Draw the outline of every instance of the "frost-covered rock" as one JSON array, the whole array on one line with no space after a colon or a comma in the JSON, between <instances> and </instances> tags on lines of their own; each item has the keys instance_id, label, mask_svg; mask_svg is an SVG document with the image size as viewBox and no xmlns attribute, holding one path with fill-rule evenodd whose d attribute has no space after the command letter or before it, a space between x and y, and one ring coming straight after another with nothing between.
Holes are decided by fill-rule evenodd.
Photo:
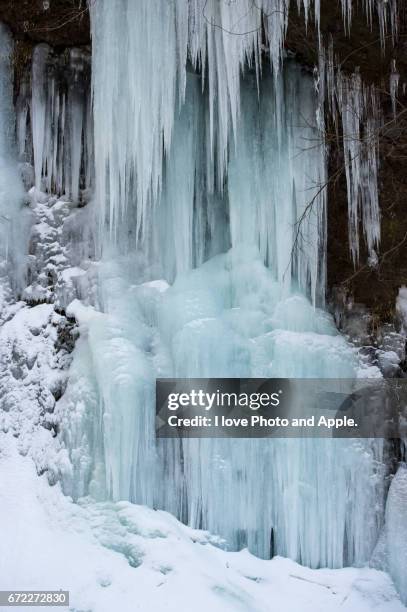
<instances>
[{"instance_id":1,"label":"frost-covered rock","mask_svg":"<svg viewBox=\"0 0 407 612\"><path fill-rule=\"evenodd\" d=\"M30 191L32 200L31 207L33 221L29 239L29 248L28 283L22 293L23 299L32 304L40 302L54 303L59 310L64 309L77 295L88 301L94 300L93 281L92 259L94 255L94 249L91 226L88 218L89 212L87 208L78 208L67 198L59 198L38 192L34 187Z\"/></svg>"},{"instance_id":2,"label":"frost-covered rock","mask_svg":"<svg viewBox=\"0 0 407 612\"><path fill-rule=\"evenodd\" d=\"M63 466L60 462L65 462L65 453L59 454L59 445L55 439L58 429L58 424L55 420L54 413L56 402L63 393L66 385L67 369L70 363L69 348L63 334L71 335L72 323L68 328L66 319L55 312L51 304L40 304L32 308L20 302L20 307L14 313L12 308L10 318L4 322L0 329L0 431L12 433L17 439L17 446L21 453L28 454L34 459L38 472L48 471L49 479L54 482Z\"/></svg>"},{"instance_id":3,"label":"frost-covered rock","mask_svg":"<svg viewBox=\"0 0 407 612\"><path fill-rule=\"evenodd\" d=\"M26 286L22 287L20 300L16 301L15 293L10 278L14 271L3 262L0 267L0 430L16 437L19 451L32 457L39 473L46 472L51 483L71 471L71 465L58 434L60 427L60 417L56 407L66 388L69 367L72 359L71 355L77 335L74 320L65 315L66 305L79 295L86 301L92 301L95 276L89 256L92 252L92 242L85 239L89 234L83 221L88 213L85 209L76 207L66 198L58 198L44 193L33 187L28 193L31 215L31 226L26 238L29 243L29 256L27 270L23 276L26 280Z\"/></svg>"}]
</instances>

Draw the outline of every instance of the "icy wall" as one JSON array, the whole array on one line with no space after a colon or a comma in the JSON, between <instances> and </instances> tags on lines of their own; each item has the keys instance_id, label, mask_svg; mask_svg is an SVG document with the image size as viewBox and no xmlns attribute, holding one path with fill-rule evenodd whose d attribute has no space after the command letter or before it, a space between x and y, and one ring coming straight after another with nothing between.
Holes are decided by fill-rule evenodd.
<instances>
[{"instance_id":1,"label":"icy wall","mask_svg":"<svg viewBox=\"0 0 407 612\"><path fill-rule=\"evenodd\" d=\"M350 377L359 374L357 357L324 310L326 233L326 144L324 138L324 106L329 105L345 135L352 129L361 139L344 138L353 255L357 259L360 215L368 246L373 251L379 241L379 215L377 198L374 129L376 103L357 77L349 78L332 69L333 59L324 60L322 45L320 70L315 80L283 55L283 43L288 9L285 1L261 3L266 18L252 2L98 0L92 7L93 118L84 56L74 51L60 59L45 45L35 48L31 75L17 102L20 159L34 165L32 198L41 205L42 191L67 195L59 205L69 217L69 205L87 202L87 189L94 186L95 225L92 214L78 217L85 227L81 242L69 254L82 267L82 259L94 256L93 239L99 252L97 294L83 286L69 306L72 291L57 290L58 305L78 320L81 334L74 351L67 389L55 408L55 419L62 425L58 439L69 450L71 469L63 472L65 490L76 498L89 494L98 499L125 499L166 509L194 527L203 527L221 535L230 549L247 546L262 557L282 554L314 567L366 563L374 547L384 520L385 481L384 448L381 441L317 441L220 440L154 441L154 382L156 376ZM37 299L48 290L40 282L31 295ZM48 217L47 207L56 203L46 197L39 211ZM270 65L262 64L264 46L269 54ZM77 215L71 233L79 236ZM393 13L377 2L383 16ZM47 263L50 252L37 250ZM343 4L350 20L350 2ZM62 279L65 262L56 275Z\"/></svg>"},{"instance_id":2,"label":"icy wall","mask_svg":"<svg viewBox=\"0 0 407 612\"><path fill-rule=\"evenodd\" d=\"M121 2L98 2L92 7L94 119L95 123L95 205L99 215L98 242L102 257L99 269L99 311L74 302L67 311L78 320L81 330L67 391L59 403L65 442L70 450L74 474L65 480L65 489L76 497L88 493L98 498L127 499L164 508L194 526L207 528L223 536L231 549L246 546L260 555L283 554L315 567L367 562L384 521L385 473L382 442L227 440L154 441L154 381L156 376L248 376L347 377L357 375L358 363L353 350L339 334L322 307L325 290L326 161L322 109L326 99L325 76L317 82L288 60L282 65L286 10L268 12L265 32L258 9L246 3L158 2ZM348 151L351 219L364 208L367 235L377 244L377 199L365 190L366 172L375 162L363 152ZM341 79L328 89L348 130L351 109L364 108L366 97L359 91L357 79ZM261 64L263 42L269 47L271 68Z\"/></svg>"},{"instance_id":3,"label":"icy wall","mask_svg":"<svg viewBox=\"0 0 407 612\"><path fill-rule=\"evenodd\" d=\"M211 181L215 181L218 190L222 190L231 143L236 142L238 119L241 111L240 76L250 65L258 78L270 68L261 64L267 55L276 80L282 64L289 10L295 10L288 0L263 0L259 3L243 0L232 2L212 0L183 0L175 3L99 2L92 8L93 74L95 101L97 199L101 204L101 222L108 218L112 233L133 199L137 195L137 239L142 240L148 230L150 212L159 194L162 180L162 158L169 150L177 110L185 99L187 68L199 69L209 99L207 117ZM325 58L327 41L320 40L321 60L318 81L321 129L323 125L323 108L326 104L335 119L341 122L348 191L350 244L353 257L357 262L359 250L359 231L363 228L370 253L377 247L380 236L377 189L377 147L378 101L373 90L364 87L357 73L349 78L344 76L332 52L328 62ZM364 5L368 21L379 18L383 46L390 31L393 38L397 32L397 3L365 0ZM298 2L306 20L313 18L319 24L320 3ZM352 16L352 1L342 0L344 24L349 24ZM120 31L120 44L114 45Z\"/></svg>"}]
</instances>

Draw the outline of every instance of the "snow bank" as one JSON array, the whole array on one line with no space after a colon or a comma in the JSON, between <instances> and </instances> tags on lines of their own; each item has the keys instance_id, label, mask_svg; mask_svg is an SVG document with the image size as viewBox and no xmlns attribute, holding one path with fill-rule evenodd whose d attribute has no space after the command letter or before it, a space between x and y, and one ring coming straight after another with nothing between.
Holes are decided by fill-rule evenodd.
<instances>
[{"instance_id":1,"label":"snow bank","mask_svg":"<svg viewBox=\"0 0 407 612\"><path fill-rule=\"evenodd\" d=\"M58 485L50 487L45 479L37 477L32 461L18 454L13 439L3 434L0 439L0 589L59 589L70 590L70 611L111 612L115 610L122 612L146 611L157 612L267 612L274 609L295 612L400 612L406 609L400 602L391 581L384 573L370 569L310 570L282 557L266 562L252 556L245 550L238 553L227 553L213 545L209 534L185 527L169 514L124 502L110 503L95 503L84 499L78 506L62 495Z\"/></svg>"}]
</instances>

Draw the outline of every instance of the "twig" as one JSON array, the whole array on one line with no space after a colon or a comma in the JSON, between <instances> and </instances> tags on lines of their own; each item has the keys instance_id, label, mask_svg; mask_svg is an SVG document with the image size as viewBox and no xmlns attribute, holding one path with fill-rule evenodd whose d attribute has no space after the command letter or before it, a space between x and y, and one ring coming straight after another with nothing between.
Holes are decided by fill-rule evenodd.
<instances>
[{"instance_id":1,"label":"twig","mask_svg":"<svg viewBox=\"0 0 407 612\"><path fill-rule=\"evenodd\" d=\"M210 20L206 15L206 11L207 5L209 0L205 0L204 6L202 10L202 15L205 21L212 27L217 28L231 35L238 36L244 36L253 33L258 32L262 27L262 23L258 27L248 31L242 32L235 32L228 29L219 24L215 23L213 19ZM254 0L252 0L252 4L251 8L255 8L261 12L264 19L269 19L275 14L282 14L286 16L288 12L277 9L268 14L262 12L262 8L257 6ZM249 9L244 16L239 19L236 24L242 19L247 16L251 9Z\"/></svg>"},{"instance_id":2,"label":"twig","mask_svg":"<svg viewBox=\"0 0 407 612\"><path fill-rule=\"evenodd\" d=\"M390 255L393 252L399 249L403 244L407 242L407 231L402 240L393 247L386 251L379 259L378 268L382 265L386 257ZM368 267L367 263L361 267L354 273L349 277L343 281L342 281L341 285L346 285Z\"/></svg>"}]
</instances>

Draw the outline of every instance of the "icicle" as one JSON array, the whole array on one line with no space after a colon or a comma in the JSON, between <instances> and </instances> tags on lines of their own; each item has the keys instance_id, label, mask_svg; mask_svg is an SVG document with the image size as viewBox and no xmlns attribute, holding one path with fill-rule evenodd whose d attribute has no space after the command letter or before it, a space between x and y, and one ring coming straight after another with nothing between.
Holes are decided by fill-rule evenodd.
<instances>
[{"instance_id":1,"label":"icicle","mask_svg":"<svg viewBox=\"0 0 407 612\"><path fill-rule=\"evenodd\" d=\"M182 104L185 91L187 54L195 67L200 67L203 81L209 97L209 126L211 159L216 163L214 176L218 190L222 190L228 159L229 141L235 139L240 107L240 77L245 65L254 58L258 70L260 65L260 42L262 30L262 7L266 16L268 37L272 64L278 73L287 21L287 9L285 0L280 0L277 9L273 2L264 2L256 6L248 0L240 0L232 3L198 0L162 4L158 1L134 3L124 0L111 3L101 1L92 6L94 56L93 85L95 104L95 132L99 139L95 146L97 173L97 199L110 209L101 213L102 222L108 217L112 233L119 219L130 203L136 201L138 223L136 237L141 239L149 222L149 211L158 199L162 182L162 158L170 148L176 107ZM127 144L118 151L114 146L113 132L118 142ZM131 148L132 142L140 143L136 151ZM117 45L116 37L120 31L121 44ZM146 90L146 75L150 76ZM150 53L143 53L148 46ZM159 54L164 47L165 55ZM130 101L124 106L123 99ZM143 63L135 59L142 57ZM206 70L209 78L205 82Z\"/></svg>"},{"instance_id":2,"label":"icicle","mask_svg":"<svg viewBox=\"0 0 407 612\"><path fill-rule=\"evenodd\" d=\"M79 191L82 181L89 188L89 178L92 174L91 166L94 158L88 149L92 140L92 122L89 118L89 99L90 95L87 74L89 59L87 54L77 49L71 49L68 67L65 63L65 58L56 56L46 45L39 45L34 50L32 68L32 97L31 104L35 183L38 188L42 188L51 193L63 194L64 192L76 202L79 198ZM24 138L25 104L23 95L20 95L22 110L19 114L19 128L21 148L25 145L29 148L30 144ZM87 177L81 177L81 170L84 166ZM86 154L89 163L83 162ZM87 132L83 133L85 125ZM27 149L25 155L29 158ZM85 154L85 140L87 149Z\"/></svg>"},{"instance_id":3,"label":"icicle","mask_svg":"<svg viewBox=\"0 0 407 612\"><path fill-rule=\"evenodd\" d=\"M80 177L81 160L83 148L82 143L82 134L85 115L84 100L86 105L86 93L83 86L83 78L80 80L81 72L84 70L82 54L73 48L70 54L71 69L73 73L73 78L71 79L68 94L68 105L70 133L69 134L70 142L69 146L70 154L70 174L69 193L74 201L78 201Z\"/></svg>"},{"instance_id":4,"label":"icicle","mask_svg":"<svg viewBox=\"0 0 407 612\"><path fill-rule=\"evenodd\" d=\"M345 31L348 35L350 30L352 18L352 0L341 0L342 8L342 18L344 26Z\"/></svg>"},{"instance_id":5,"label":"icicle","mask_svg":"<svg viewBox=\"0 0 407 612\"><path fill-rule=\"evenodd\" d=\"M16 123L13 102L13 77L12 60L14 48L12 38L8 29L0 22L0 166L1 170L0 175L0 274L9 273L10 283L16 294L21 294L22 289L25 285L28 255L27 251L30 216L28 211L22 206L24 195L21 179L18 171L15 135ZM25 132L21 126L20 135Z\"/></svg>"},{"instance_id":6,"label":"icicle","mask_svg":"<svg viewBox=\"0 0 407 612\"><path fill-rule=\"evenodd\" d=\"M398 13L397 0L376 0L376 10L378 15L380 35L382 49L384 53L389 29L390 27L392 42L393 45L397 36L398 26Z\"/></svg>"},{"instance_id":7,"label":"icicle","mask_svg":"<svg viewBox=\"0 0 407 612\"><path fill-rule=\"evenodd\" d=\"M30 151L30 146L27 141L29 136L28 131L29 97L30 93L29 88L29 78L25 73L20 82L20 89L16 104L16 111L17 123L16 130L17 136L18 154L21 161L30 161L30 157L26 154Z\"/></svg>"},{"instance_id":8,"label":"icicle","mask_svg":"<svg viewBox=\"0 0 407 612\"><path fill-rule=\"evenodd\" d=\"M265 263L270 267L278 281L289 287L293 277L305 291L309 290L313 301L321 301L320 281L324 274L323 244L325 235L323 221L324 217L326 184L325 165L324 132L317 129L315 107L316 101L311 80L301 73L297 67L289 65L282 76L274 82L264 77L261 84L258 113L253 106L254 86L243 85L243 110L236 150L231 159L228 174L229 204L232 246L244 243L257 245ZM278 88L286 93L283 97L278 95ZM283 206L281 202L292 202L291 206ZM276 128L278 124L281 132L279 137Z\"/></svg>"},{"instance_id":9,"label":"icicle","mask_svg":"<svg viewBox=\"0 0 407 612\"><path fill-rule=\"evenodd\" d=\"M397 101L397 96L400 76L396 68L396 63L393 59L391 63L390 86L390 94L392 105L393 114L394 118L396 117Z\"/></svg>"},{"instance_id":10,"label":"icicle","mask_svg":"<svg viewBox=\"0 0 407 612\"><path fill-rule=\"evenodd\" d=\"M397 0L363 0L363 4L368 24L372 29L374 13L376 13L379 24L379 28L382 51L384 52L389 30L390 29L393 45L397 37L398 27L398 7ZM355 0L341 0L342 14L345 32L348 34L350 33L353 9L354 5L356 4Z\"/></svg>"},{"instance_id":11,"label":"icicle","mask_svg":"<svg viewBox=\"0 0 407 612\"><path fill-rule=\"evenodd\" d=\"M182 109L174 127L174 133L165 168L164 186L154 223L154 227L158 228L158 241L155 254L158 260L164 260L165 277L172 280L177 275L193 268L195 237L193 229L194 213L195 181L197 173L202 170L198 166L200 160L198 155L200 119L200 92L196 77L190 76L191 85L189 88L190 94ZM199 236L198 243L203 240Z\"/></svg>"},{"instance_id":12,"label":"icicle","mask_svg":"<svg viewBox=\"0 0 407 612\"><path fill-rule=\"evenodd\" d=\"M322 50L320 61L321 71L319 77L325 79L325 94L327 107L333 118L334 126L339 136L339 119L342 125L342 142L344 157L344 167L347 185L349 246L354 263L358 262L360 247L359 241L360 227L363 229L369 256L373 255L380 242L380 213L378 187L378 133L380 126L380 106L378 96L373 86L365 86L358 71L349 77L343 74L339 68L335 70L332 41L328 50L328 60ZM321 98L320 105L324 103Z\"/></svg>"},{"instance_id":13,"label":"icicle","mask_svg":"<svg viewBox=\"0 0 407 612\"><path fill-rule=\"evenodd\" d=\"M34 159L35 181L35 185L37 189L41 190L42 184L42 172L44 151L46 107L46 73L47 63L50 53L50 47L44 44L40 44L34 49L32 61L32 89L31 116L33 143Z\"/></svg>"},{"instance_id":14,"label":"icicle","mask_svg":"<svg viewBox=\"0 0 407 612\"><path fill-rule=\"evenodd\" d=\"M104 205L109 204L109 212L101 211L101 223L108 219L112 234L117 235L117 225L130 204L135 203L138 219L135 240L143 240L151 223L151 210L158 200L162 183L163 156L170 148L176 107L182 104L185 91L187 55L195 67L199 66L209 98L209 127L211 160L215 163L214 177L217 191L223 190L230 151L235 144L240 111L240 79L246 65L254 59L257 75L261 64L262 22L275 80L279 74L289 9L288 0L263 0L256 6L248 0L238 0L232 3L200 0L184 0L163 5L153 0L148 10L145 2L131 3L126 0L117 0L113 3L99 2L92 7L94 54L93 86L95 94L95 117L98 140L96 144L97 198ZM374 158L376 154L373 144L370 152L367 138L360 146L361 154L350 150L358 147L345 138L348 190L350 201L350 233L352 253L356 261L358 254L358 201L368 198L359 184L359 177L370 175L375 180ZM369 93L352 94L344 81L346 99L340 111L347 122L351 121L351 111L345 108L347 104L363 104ZM342 0L345 27L349 29L352 17L352 1ZM378 229L373 226L365 232L371 245L378 239ZM381 6L381 0L376 3L385 31L388 8ZM370 219L378 219L377 204L372 199ZM302 4L306 20L312 3L303 0ZM314 19L319 24L319 2L314 2ZM363 120L354 135L363 139ZM369 0L364 4L368 17L372 13ZM335 89L332 82L327 90L333 99ZM392 2L392 23L396 24L395 9ZM149 44L153 49L147 55L142 52ZM118 149L114 145L115 141L127 144ZM140 143L136 150L131 150L131 142ZM359 87L356 76L353 80L353 89ZM166 49L164 58L157 53L162 48ZM120 31L121 45L116 44ZM154 126L153 130L145 130L145 126ZM147 91L144 83L149 74ZM365 130L372 134L371 125ZM143 57L142 63L133 59ZM130 101L123 107L123 99Z\"/></svg>"},{"instance_id":15,"label":"icicle","mask_svg":"<svg viewBox=\"0 0 407 612\"><path fill-rule=\"evenodd\" d=\"M355 263L359 258L359 218L361 213L369 255L376 246L377 248L380 238L380 218L377 183L377 131L378 127L377 116L378 102L374 92L364 88L359 73L355 73L349 80L341 74L337 78L341 78L341 88L340 111L342 123L343 135L344 159L348 193L349 225L349 240L351 252ZM371 117L368 109L373 109Z\"/></svg>"}]
</instances>

